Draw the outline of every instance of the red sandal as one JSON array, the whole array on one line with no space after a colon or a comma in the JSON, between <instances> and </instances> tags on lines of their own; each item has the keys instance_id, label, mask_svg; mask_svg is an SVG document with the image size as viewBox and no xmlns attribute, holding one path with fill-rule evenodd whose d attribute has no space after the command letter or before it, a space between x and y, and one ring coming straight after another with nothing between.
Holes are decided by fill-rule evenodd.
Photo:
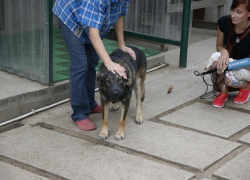
<instances>
[{"instance_id":1,"label":"red sandal","mask_svg":"<svg viewBox=\"0 0 250 180\"><path fill-rule=\"evenodd\" d=\"M101 113L102 111L101 105L97 104L97 106L93 109L92 109L90 113Z\"/></svg>"},{"instance_id":2,"label":"red sandal","mask_svg":"<svg viewBox=\"0 0 250 180\"><path fill-rule=\"evenodd\" d=\"M225 103L228 99L228 94L226 93L219 93L219 94L214 100L212 104L214 107L221 108L223 107Z\"/></svg>"},{"instance_id":3,"label":"red sandal","mask_svg":"<svg viewBox=\"0 0 250 180\"><path fill-rule=\"evenodd\" d=\"M247 102L248 102L249 97L250 93L250 84L249 87L246 89L244 89L240 88L238 95L234 98L233 102L237 104L243 104Z\"/></svg>"},{"instance_id":4,"label":"red sandal","mask_svg":"<svg viewBox=\"0 0 250 180\"><path fill-rule=\"evenodd\" d=\"M95 124L88 119L83 119L85 120L78 121L73 123L77 125L79 129L87 131L93 130L97 128Z\"/></svg>"}]
</instances>

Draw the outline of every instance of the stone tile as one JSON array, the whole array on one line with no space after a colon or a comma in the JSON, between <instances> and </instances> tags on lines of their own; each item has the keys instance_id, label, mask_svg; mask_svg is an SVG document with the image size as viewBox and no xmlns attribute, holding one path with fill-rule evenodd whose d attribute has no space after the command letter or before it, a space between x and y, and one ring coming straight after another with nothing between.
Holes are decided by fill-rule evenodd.
<instances>
[{"instance_id":1,"label":"stone tile","mask_svg":"<svg viewBox=\"0 0 250 180\"><path fill-rule=\"evenodd\" d=\"M246 113L240 113L234 110L223 108L219 108L215 109L213 106L201 103L195 103L188 106L159 119L168 122L186 127L204 132L215 135L225 138L228 138L243 129L250 125L250 120L246 118Z\"/></svg>"},{"instance_id":2,"label":"stone tile","mask_svg":"<svg viewBox=\"0 0 250 180\"><path fill-rule=\"evenodd\" d=\"M215 170L214 175L220 178L226 179L227 180L231 179L236 180L249 180L250 178L250 163L249 159L250 155L250 149L248 149L243 152L227 163L216 171Z\"/></svg>"},{"instance_id":3,"label":"stone tile","mask_svg":"<svg viewBox=\"0 0 250 180\"><path fill-rule=\"evenodd\" d=\"M135 117L128 116L125 134L125 139L121 141L113 140L118 126L118 122L120 117L120 112L109 112L109 137L107 141L126 147L152 155L181 165L185 165L193 168L202 171L207 167L231 152L231 151L240 146L240 144L217 138L176 128L170 127L160 124L148 121L146 121L141 125L136 124L134 121ZM51 116L48 120L39 118L37 115L35 119L39 119L46 123L79 133L98 138L101 126L101 114L91 114L90 117L97 126L97 130L85 132L79 130L64 113Z\"/></svg>"},{"instance_id":4,"label":"stone tile","mask_svg":"<svg viewBox=\"0 0 250 180\"><path fill-rule=\"evenodd\" d=\"M183 104L197 98L204 93L205 89L204 84L201 78L189 75L195 70L188 70L184 71L179 68L167 67L158 70L147 75L145 86L145 98L142 104L142 111L144 119L149 119L164 112ZM135 116L136 112L136 108L135 97L133 96L130 107L129 112L130 115ZM173 84L173 91L169 94L167 93L168 89ZM183 92L185 89L185 93Z\"/></svg>"},{"instance_id":5,"label":"stone tile","mask_svg":"<svg viewBox=\"0 0 250 180\"><path fill-rule=\"evenodd\" d=\"M0 73L0 77L2 77L0 80L1 87L0 88L1 89L0 98L1 100L9 97L16 96L20 94L25 93L36 91L38 90L47 88L47 86L38 82L34 81L31 82L31 81L23 77L20 77L14 74L9 73L1 70Z\"/></svg>"},{"instance_id":6,"label":"stone tile","mask_svg":"<svg viewBox=\"0 0 250 180\"><path fill-rule=\"evenodd\" d=\"M250 110L250 103L241 104L241 105L233 103L233 99L236 97L237 93L234 94L236 95L229 95L229 98L227 99L229 99L226 104L227 105L231 106L235 108L245 109L246 110Z\"/></svg>"},{"instance_id":7,"label":"stone tile","mask_svg":"<svg viewBox=\"0 0 250 180\"><path fill-rule=\"evenodd\" d=\"M0 171L1 179L4 180L48 180L47 178L34 174L28 171L26 171L22 169L6 163L0 161Z\"/></svg>"},{"instance_id":8,"label":"stone tile","mask_svg":"<svg viewBox=\"0 0 250 180\"><path fill-rule=\"evenodd\" d=\"M210 180L212 179L204 178L202 179L200 180Z\"/></svg>"},{"instance_id":9,"label":"stone tile","mask_svg":"<svg viewBox=\"0 0 250 180\"><path fill-rule=\"evenodd\" d=\"M250 144L250 133L249 133L245 135L240 138L239 141L245 143Z\"/></svg>"},{"instance_id":10,"label":"stone tile","mask_svg":"<svg viewBox=\"0 0 250 180\"><path fill-rule=\"evenodd\" d=\"M0 134L0 154L5 156L41 169L61 176L68 179L111 179L155 179L188 180L195 176L194 174L180 170L152 161L138 157L103 146L97 145L81 139L76 138L38 127L30 127L26 125L25 126Z\"/></svg>"}]
</instances>

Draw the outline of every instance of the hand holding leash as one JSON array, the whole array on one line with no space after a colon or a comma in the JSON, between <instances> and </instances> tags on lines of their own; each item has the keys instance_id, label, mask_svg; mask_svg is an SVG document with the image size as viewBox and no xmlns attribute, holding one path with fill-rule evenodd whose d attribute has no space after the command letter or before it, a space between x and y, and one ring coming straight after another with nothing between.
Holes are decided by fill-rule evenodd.
<instances>
[{"instance_id":1,"label":"hand holding leash","mask_svg":"<svg viewBox=\"0 0 250 180\"><path fill-rule=\"evenodd\" d=\"M229 54L227 50L225 49L221 51L221 54L218 60L217 61L217 73L219 74L223 74L223 73L227 67L229 60Z\"/></svg>"}]
</instances>

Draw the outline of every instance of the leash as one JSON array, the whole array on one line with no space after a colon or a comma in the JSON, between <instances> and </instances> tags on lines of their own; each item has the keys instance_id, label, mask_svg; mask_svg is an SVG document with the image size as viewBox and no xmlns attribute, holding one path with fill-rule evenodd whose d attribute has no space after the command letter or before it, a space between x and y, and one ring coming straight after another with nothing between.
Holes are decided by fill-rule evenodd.
<instances>
[{"instance_id":1,"label":"leash","mask_svg":"<svg viewBox=\"0 0 250 180\"><path fill-rule=\"evenodd\" d=\"M218 81L218 79L219 75L215 72L217 72L217 68L215 68L215 69L207 71L201 73L196 70L195 69L194 73L196 76L200 76L202 79L206 86L206 90L204 94L200 96L200 99L210 99L215 97L216 96L217 98L216 91L216 87L219 87L220 91L221 91L220 85L223 83L223 87L222 91L226 90L225 89L225 76L227 69L224 71L222 80L220 81ZM213 96L211 97L203 97L208 94L208 90L209 86L212 86L213 88ZM205 75L208 75L206 74L211 74L211 80L212 84L207 83L205 79Z\"/></svg>"}]
</instances>

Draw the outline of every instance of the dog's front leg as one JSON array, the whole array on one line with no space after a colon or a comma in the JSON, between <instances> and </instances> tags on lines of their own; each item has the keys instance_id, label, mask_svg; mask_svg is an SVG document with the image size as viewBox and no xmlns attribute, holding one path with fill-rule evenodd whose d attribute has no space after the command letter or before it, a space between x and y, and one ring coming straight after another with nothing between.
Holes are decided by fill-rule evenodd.
<instances>
[{"instance_id":1,"label":"dog's front leg","mask_svg":"<svg viewBox=\"0 0 250 180\"><path fill-rule=\"evenodd\" d=\"M110 102L108 101L103 101L102 99L101 103L102 109L102 123L101 132L99 134L99 138L102 139L107 139L108 137L108 120L109 106Z\"/></svg>"},{"instance_id":2,"label":"dog's front leg","mask_svg":"<svg viewBox=\"0 0 250 180\"><path fill-rule=\"evenodd\" d=\"M136 96L136 107L137 111L136 120L135 122L138 124L142 124L143 122L142 109L141 111L142 107L142 102L144 98L145 92L144 86L144 82L145 78L143 79L142 79L139 77L138 77L136 82L136 86L135 84L134 88Z\"/></svg>"},{"instance_id":3,"label":"dog's front leg","mask_svg":"<svg viewBox=\"0 0 250 180\"><path fill-rule=\"evenodd\" d=\"M125 103L121 102L121 118L120 118L118 130L115 136L116 141L117 140L121 140L124 139L125 129L127 116L130 103L130 99Z\"/></svg>"}]
</instances>

